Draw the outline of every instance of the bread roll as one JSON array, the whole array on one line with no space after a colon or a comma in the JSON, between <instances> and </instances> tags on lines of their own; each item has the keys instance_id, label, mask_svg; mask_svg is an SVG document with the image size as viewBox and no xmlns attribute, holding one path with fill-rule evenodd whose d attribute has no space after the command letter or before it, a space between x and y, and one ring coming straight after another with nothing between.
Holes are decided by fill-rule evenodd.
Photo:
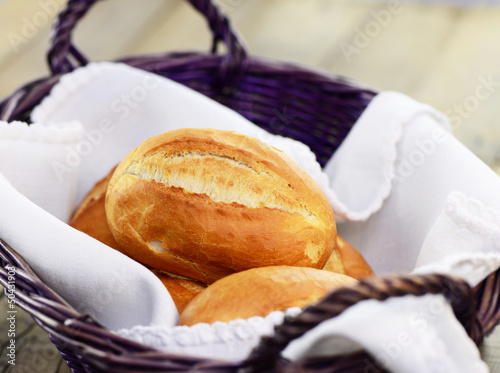
<instances>
[{"instance_id":1,"label":"bread roll","mask_svg":"<svg viewBox=\"0 0 500 373\"><path fill-rule=\"evenodd\" d=\"M349 276L359 280L360 279L374 275L373 270L360 253L346 241L341 237L337 235L337 248L339 249L332 254L324 268L324 270L339 273L344 273Z\"/></svg>"},{"instance_id":2,"label":"bread roll","mask_svg":"<svg viewBox=\"0 0 500 373\"><path fill-rule=\"evenodd\" d=\"M284 266L272 266L252 269L227 276L211 285L192 300L181 315L179 324L190 326L199 323L212 323L216 321L221 321L225 322L240 318L245 319L254 316L265 316L274 311L279 310L283 311L292 307L303 307L315 303L336 288L356 283L356 280L344 275L316 269Z\"/></svg>"},{"instance_id":3,"label":"bread roll","mask_svg":"<svg viewBox=\"0 0 500 373\"><path fill-rule=\"evenodd\" d=\"M152 267L171 273L209 283L235 272L261 266L284 265L323 268L336 246L336 228L333 214L326 197L312 178L281 152L256 139L233 132L207 129L182 129L165 133L147 140L126 156L119 165L109 184L105 203L107 219L113 236L127 255Z\"/></svg>"},{"instance_id":4,"label":"bread roll","mask_svg":"<svg viewBox=\"0 0 500 373\"><path fill-rule=\"evenodd\" d=\"M185 308L194 297L207 287L207 285L191 279L184 278L163 272L158 270L152 269L152 272L161 280L163 284L168 290L174 302L179 313L182 313Z\"/></svg>"},{"instance_id":5,"label":"bread roll","mask_svg":"<svg viewBox=\"0 0 500 373\"><path fill-rule=\"evenodd\" d=\"M92 190L87 194L73 214L72 218L70 220L69 225L78 230L83 232L105 244L115 249L120 249L110 230L107 222L105 210L105 197L107 188L110 180L116 167L111 170L109 174L96 184Z\"/></svg>"}]
</instances>

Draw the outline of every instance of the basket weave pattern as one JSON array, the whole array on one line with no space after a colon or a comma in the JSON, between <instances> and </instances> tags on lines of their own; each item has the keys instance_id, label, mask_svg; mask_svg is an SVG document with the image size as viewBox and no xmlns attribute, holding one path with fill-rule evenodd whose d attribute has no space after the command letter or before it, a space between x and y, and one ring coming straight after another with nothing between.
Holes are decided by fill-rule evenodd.
<instances>
[{"instance_id":1,"label":"basket weave pattern","mask_svg":"<svg viewBox=\"0 0 500 373\"><path fill-rule=\"evenodd\" d=\"M292 372L364 372L368 366L384 371L371 356L363 352L346 356L312 359L292 363L281 358L280 353L290 342L325 320L338 315L355 303L367 299L385 300L389 297L406 295L443 294L450 302L457 318L474 341L479 345L486 333L496 325L500 318L499 298L500 278L498 272L491 275L474 290L462 280L442 275L404 276L369 279L351 287L342 288L332 293L316 305L307 308L295 318L286 320L277 327L272 337L264 338L246 361L231 363L164 353L115 335L104 328L90 316L80 314L41 281L14 249L0 239L0 283L7 287L7 265L16 267L16 301L48 334L73 372L260 372L269 371ZM301 141L311 148L321 165L325 164L347 135L376 92L344 78L285 63L266 61L250 57L227 18L210 0L189 0L195 9L205 16L213 37L211 53L185 52L123 58L117 61L172 79L197 91L236 111L265 130ZM69 0L66 9L60 14L53 33L52 45L47 55L51 76L27 84L0 103L0 120L19 120L29 122L32 109L46 96L61 76L90 61L71 43L72 30L97 0ZM225 44L227 53L220 55L216 53L220 43Z\"/></svg>"}]
</instances>

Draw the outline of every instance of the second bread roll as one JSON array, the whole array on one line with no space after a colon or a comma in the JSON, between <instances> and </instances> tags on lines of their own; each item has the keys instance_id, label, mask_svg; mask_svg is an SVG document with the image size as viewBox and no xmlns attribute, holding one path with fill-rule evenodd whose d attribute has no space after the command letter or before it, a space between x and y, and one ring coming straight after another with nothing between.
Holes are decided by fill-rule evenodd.
<instances>
[{"instance_id":1,"label":"second bread roll","mask_svg":"<svg viewBox=\"0 0 500 373\"><path fill-rule=\"evenodd\" d=\"M231 275L219 280L196 296L188 305L181 315L179 324L190 326L199 323L212 323L218 321L227 322L239 318L244 319L256 316L264 317L274 311L283 311L294 306L302 308L315 303L335 289L343 286L356 284L357 280L344 275L316 269L284 266L271 266L252 269Z\"/></svg>"},{"instance_id":2,"label":"second bread roll","mask_svg":"<svg viewBox=\"0 0 500 373\"><path fill-rule=\"evenodd\" d=\"M132 258L164 271L209 283L232 273L255 267L282 265L323 268L336 245L336 229L333 213L326 197L311 177L283 153L254 138L233 132L207 129L182 129L168 132L145 141L134 150L120 163L109 184L106 199L106 214L111 232L122 249Z\"/></svg>"},{"instance_id":3,"label":"second bread roll","mask_svg":"<svg viewBox=\"0 0 500 373\"><path fill-rule=\"evenodd\" d=\"M337 273L341 273L359 280L368 277L373 276L374 272L361 253L359 252L339 235L337 235L337 250L333 252L323 269L329 271Z\"/></svg>"}]
</instances>

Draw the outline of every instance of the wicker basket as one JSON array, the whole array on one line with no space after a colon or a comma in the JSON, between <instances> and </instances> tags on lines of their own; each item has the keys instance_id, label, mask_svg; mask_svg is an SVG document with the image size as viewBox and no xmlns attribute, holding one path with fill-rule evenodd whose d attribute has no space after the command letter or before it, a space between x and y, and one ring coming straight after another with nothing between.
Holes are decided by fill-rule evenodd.
<instances>
[{"instance_id":1,"label":"wicker basket","mask_svg":"<svg viewBox=\"0 0 500 373\"><path fill-rule=\"evenodd\" d=\"M0 239L0 283L7 287L7 265L16 267L16 304L30 314L38 325L47 332L69 366L75 372L259 372L272 371L295 372L364 372L369 365L372 372L379 367L373 357L365 353L293 362L286 361L279 355L289 342L325 320L340 314L351 305L365 299L383 299L410 294L418 295L441 293L450 301L456 316L475 343L480 344L485 334L495 326L500 318L499 296L500 280L499 272L493 273L473 290L461 279L436 274L420 276L398 276L365 280L354 286L342 288L332 293L315 306L308 307L297 317L287 319L277 327L273 336L263 339L247 360L234 363L169 354L115 335L89 316L80 314L41 281L22 258L5 242ZM296 139L308 145L316 155L320 164L324 165L341 143L376 92L343 78L288 64L265 61L250 57L225 16L210 0L188 0L205 17L213 35L212 53L174 53L125 58L118 61L164 76L190 87L231 108L267 131ZM47 60L53 75L27 84L0 103L0 119L5 121L20 120L29 122L31 110L47 95L62 75L88 63L87 59L71 42L71 33L77 23L97 0L69 0L66 9L59 14ZM284 110L293 120L283 124L276 115ZM224 56L216 53L219 43L225 43L227 52Z\"/></svg>"}]
</instances>

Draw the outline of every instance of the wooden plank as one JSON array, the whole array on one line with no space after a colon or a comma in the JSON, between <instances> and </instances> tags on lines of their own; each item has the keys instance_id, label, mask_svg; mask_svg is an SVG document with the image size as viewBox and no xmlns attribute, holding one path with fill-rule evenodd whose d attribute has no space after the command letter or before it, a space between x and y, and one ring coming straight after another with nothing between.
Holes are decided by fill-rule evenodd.
<instances>
[{"instance_id":1,"label":"wooden plank","mask_svg":"<svg viewBox=\"0 0 500 373\"><path fill-rule=\"evenodd\" d=\"M433 65L428 71L419 88L413 94L418 99L425 100L447 114L452 120L455 134L462 142L487 163L496 168L500 166L500 112L498 102L500 102L500 48L496 48L495 44L500 38L500 29L498 21L500 14L500 9L477 9L469 11L455 27L446 44L436 57Z\"/></svg>"},{"instance_id":2,"label":"wooden plank","mask_svg":"<svg viewBox=\"0 0 500 373\"><path fill-rule=\"evenodd\" d=\"M439 52L453 28L453 24L460 15L461 11L444 7L433 7L431 12L428 8L415 4L400 3L398 7L394 8L381 4L372 4L372 8L367 12L367 17L353 28L344 31L345 35L342 41L333 46L325 58L331 61L328 66L330 70L352 78L379 90L395 90L411 95L434 62L433 56Z\"/></svg>"},{"instance_id":3,"label":"wooden plank","mask_svg":"<svg viewBox=\"0 0 500 373\"><path fill-rule=\"evenodd\" d=\"M251 0L253 16L247 16L245 7L237 7L231 15L231 19L246 41L253 55L260 56L271 59L298 63L315 67L321 67L324 54L338 39L344 29L350 27L363 18L370 5L340 1L320 0L313 1L287 0L266 1L262 0ZM245 2L244 6L249 9L249 5Z\"/></svg>"},{"instance_id":4,"label":"wooden plank","mask_svg":"<svg viewBox=\"0 0 500 373\"><path fill-rule=\"evenodd\" d=\"M175 1L156 0L149 2L146 7L142 1L128 1L126 6L118 1L104 1L95 5L95 9L91 10L78 26L74 35L75 44L92 60L109 60L129 54L133 51L133 45L141 42L143 35L149 33L151 23L157 23L160 14L170 14L178 5L181 0ZM47 75L46 54L48 50L51 27L49 22L46 27L39 29L26 45L22 44L18 51L8 47L9 41L3 38L0 45L0 51L4 51L4 55L0 55L0 98L10 94L21 85L39 77ZM30 19L41 13L40 6L43 2L9 0L0 8L0 12L5 11L6 19L10 20L7 25L0 24L3 30L15 29L13 25L18 24L25 19ZM45 0L49 2L63 0Z\"/></svg>"},{"instance_id":5,"label":"wooden plank","mask_svg":"<svg viewBox=\"0 0 500 373\"><path fill-rule=\"evenodd\" d=\"M31 48L45 38L49 33L54 19L64 4L64 0L47 0L43 2L37 2L30 0L6 0L0 4L0 13L1 17L0 28L0 71L8 64L15 62L22 53L28 53Z\"/></svg>"},{"instance_id":6,"label":"wooden plank","mask_svg":"<svg viewBox=\"0 0 500 373\"><path fill-rule=\"evenodd\" d=\"M44 77L49 75L49 70L46 63L45 57L47 49L49 45L48 38L44 38L38 43L32 46L29 53L22 53L18 55L14 63L8 64L0 70L0 96L4 97L13 93L15 89L38 78Z\"/></svg>"},{"instance_id":7,"label":"wooden plank","mask_svg":"<svg viewBox=\"0 0 500 373\"><path fill-rule=\"evenodd\" d=\"M75 44L81 48L93 60L111 60L128 55L135 54L135 49L138 44L142 44L155 30L161 23L166 22L175 14L177 8L185 2L181 0L161 0L139 1L135 0L120 1L102 1L96 4L79 26L75 35Z\"/></svg>"},{"instance_id":8,"label":"wooden plank","mask_svg":"<svg viewBox=\"0 0 500 373\"><path fill-rule=\"evenodd\" d=\"M500 372L500 329L498 326L493 329L492 333L487 336L484 341L480 347L481 356L487 363L492 373L496 372Z\"/></svg>"},{"instance_id":9,"label":"wooden plank","mask_svg":"<svg viewBox=\"0 0 500 373\"><path fill-rule=\"evenodd\" d=\"M151 28L149 34L143 36L141 42L132 47L132 54L141 54L157 52L178 51L193 50L206 51L210 48L211 35L204 19L191 5L184 1L178 1L176 7L165 15L163 19L156 23L154 28Z\"/></svg>"},{"instance_id":10,"label":"wooden plank","mask_svg":"<svg viewBox=\"0 0 500 373\"><path fill-rule=\"evenodd\" d=\"M0 287L0 312L1 316L0 321L0 365L5 373L25 372L70 373L71 371L64 362L60 354L55 346L49 339L47 333L35 324L30 315L17 306L11 309L1 286ZM14 366L7 362L13 357L7 356L11 338L15 340L14 344L15 356ZM14 328L10 329L10 322L7 318L14 314ZM8 336L7 331L13 331L16 336ZM15 311L15 313L8 313L8 311Z\"/></svg>"}]
</instances>

